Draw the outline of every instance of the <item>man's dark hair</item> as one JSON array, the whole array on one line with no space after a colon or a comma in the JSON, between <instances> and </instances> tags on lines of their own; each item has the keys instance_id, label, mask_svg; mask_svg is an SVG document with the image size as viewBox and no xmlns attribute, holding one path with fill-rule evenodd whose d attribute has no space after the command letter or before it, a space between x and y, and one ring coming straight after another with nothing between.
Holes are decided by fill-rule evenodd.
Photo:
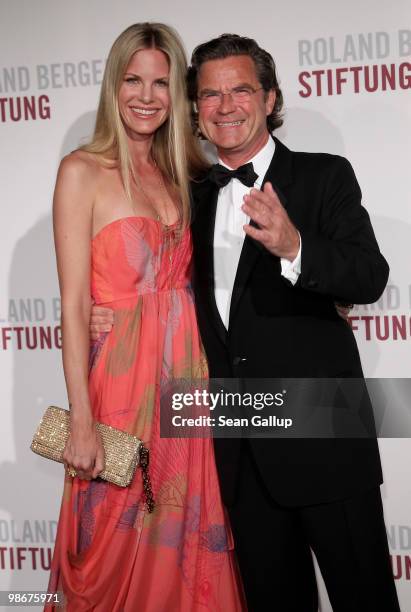
<instances>
[{"instance_id":1,"label":"man's dark hair","mask_svg":"<svg viewBox=\"0 0 411 612\"><path fill-rule=\"evenodd\" d=\"M283 105L283 96L277 79L275 63L271 55L259 46L254 39L234 34L222 34L222 35L198 46L194 50L191 59L191 64L188 69L187 78L189 99L193 102L197 100L198 73L202 64L211 60L224 59L233 56L248 56L254 61L257 77L265 92L274 90L276 94L276 99L272 113L267 116L267 127L270 132L281 126L283 122L281 112Z\"/></svg>"}]
</instances>

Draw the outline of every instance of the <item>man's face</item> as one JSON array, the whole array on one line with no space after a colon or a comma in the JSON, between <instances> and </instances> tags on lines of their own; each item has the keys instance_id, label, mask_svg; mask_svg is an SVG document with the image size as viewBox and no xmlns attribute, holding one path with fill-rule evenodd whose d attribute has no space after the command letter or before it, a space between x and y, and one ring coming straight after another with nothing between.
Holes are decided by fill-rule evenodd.
<instances>
[{"instance_id":1,"label":"man's face","mask_svg":"<svg viewBox=\"0 0 411 612\"><path fill-rule=\"evenodd\" d=\"M213 92L227 93L242 87L258 90L245 101L234 101L231 95L225 95L216 106L209 106L200 100L198 105L199 117L199 124L202 134L211 142L217 146L219 154L223 156L235 155L241 159L241 164L255 155L267 141L268 133L266 122L266 116L271 113L275 102L275 91L266 92L262 89L257 77L254 61L248 55L243 55L207 61L201 65L198 75L198 95L203 96Z\"/></svg>"}]
</instances>

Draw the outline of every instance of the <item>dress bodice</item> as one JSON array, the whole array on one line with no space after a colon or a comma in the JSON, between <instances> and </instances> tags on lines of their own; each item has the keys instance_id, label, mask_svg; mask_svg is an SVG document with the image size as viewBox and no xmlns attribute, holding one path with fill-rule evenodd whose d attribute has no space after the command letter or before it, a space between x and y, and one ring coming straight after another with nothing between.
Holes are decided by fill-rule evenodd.
<instances>
[{"instance_id":1,"label":"dress bodice","mask_svg":"<svg viewBox=\"0 0 411 612\"><path fill-rule=\"evenodd\" d=\"M92 241L91 268L91 294L96 304L107 304L126 299L137 298L144 294L186 288L190 285L191 237L189 229L182 233L178 229L177 225L166 228L161 222L151 218L138 216L132 216L119 219L110 223L101 229Z\"/></svg>"}]
</instances>

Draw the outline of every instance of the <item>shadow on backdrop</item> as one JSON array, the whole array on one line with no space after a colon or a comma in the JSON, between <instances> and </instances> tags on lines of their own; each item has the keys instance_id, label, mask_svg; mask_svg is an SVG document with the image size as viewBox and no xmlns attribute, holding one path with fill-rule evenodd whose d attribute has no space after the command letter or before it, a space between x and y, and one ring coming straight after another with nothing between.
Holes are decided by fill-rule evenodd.
<instances>
[{"instance_id":1,"label":"shadow on backdrop","mask_svg":"<svg viewBox=\"0 0 411 612\"><path fill-rule=\"evenodd\" d=\"M1 508L16 525L16 534L22 541L10 541L10 546L37 547L49 547L47 543L22 540L21 532L24 521L28 519L42 521L46 520L48 535L50 528L49 521L57 521L63 483L63 469L61 465L34 455L29 448L34 431L46 407L50 404L67 405L60 350L53 348L17 350L14 342L13 353L13 396L12 401L13 435L16 458L14 462L3 462L0 466L0 480L8 495L2 495ZM41 217L16 243L11 260L8 293L10 299L40 298L47 305L44 320L10 323L10 327L17 326L59 326L59 321L54 320L52 309L53 299L59 296L52 229L51 205L50 201L50 214ZM95 112L88 112L77 119L67 132L59 153L60 159L89 139L94 127ZM22 581L26 568L30 567L27 561L20 573L17 569L11 572L10 590L29 588L46 589L49 572L36 574L36 583L27 582L27 588ZM39 557L37 553L37 571L41 571ZM31 554L27 551L25 559L31 559ZM43 558L48 565L48 555Z\"/></svg>"}]
</instances>

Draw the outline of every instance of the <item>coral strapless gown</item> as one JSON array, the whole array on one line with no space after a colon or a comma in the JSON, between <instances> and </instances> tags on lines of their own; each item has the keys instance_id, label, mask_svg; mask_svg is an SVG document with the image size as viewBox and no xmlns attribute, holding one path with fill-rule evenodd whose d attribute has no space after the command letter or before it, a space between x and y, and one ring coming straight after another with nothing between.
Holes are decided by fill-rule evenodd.
<instances>
[{"instance_id":1,"label":"coral strapless gown","mask_svg":"<svg viewBox=\"0 0 411 612\"><path fill-rule=\"evenodd\" d=\"M181 236L152 218L128 217L111 223L102 229L92 241L92 268L91 291L95 302L115 310L114 328L92 347L90 362L89 391L95 419L136 435L150 448L150 474L156 507L151 515L145 509L141 472L138 468L130 486L124 489L98 479L90 482L66 477L49 587L49 591L63 590L67 601L66 609L72 612L96 611L101 612L239 612L245 609L235 562L231 536L220 497L211 439L175 439L159 438L159 403L162 386L174 378L187 379L207 377L207 369L198 332L192 295L190 288L191 236L188 230Z\"/></svg>"}]
</instances>

